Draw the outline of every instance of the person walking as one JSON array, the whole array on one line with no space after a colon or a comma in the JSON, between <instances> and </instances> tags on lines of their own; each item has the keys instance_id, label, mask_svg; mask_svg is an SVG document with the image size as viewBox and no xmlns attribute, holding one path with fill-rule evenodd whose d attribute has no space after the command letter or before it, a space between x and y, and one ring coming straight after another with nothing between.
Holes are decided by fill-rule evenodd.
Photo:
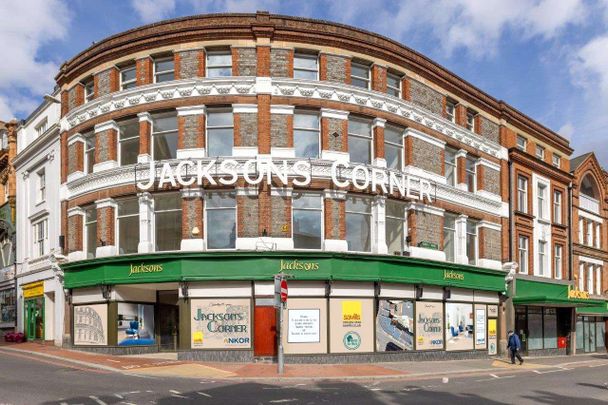
<instances>
[{"instance_id":1,"label":"person walking","mask_svg":"<svg viewBox=\"0 0 608 405\"><path fill-rule=\"evenodd\" d=\"M514 331L510 330L508 333L508 343L507 347L510 351L511 364L515 364L515 358L519 359L519 364L522 365L524 361L519 352L521 348L521 342L518 336Z\"/></svg>"}]
</instances>

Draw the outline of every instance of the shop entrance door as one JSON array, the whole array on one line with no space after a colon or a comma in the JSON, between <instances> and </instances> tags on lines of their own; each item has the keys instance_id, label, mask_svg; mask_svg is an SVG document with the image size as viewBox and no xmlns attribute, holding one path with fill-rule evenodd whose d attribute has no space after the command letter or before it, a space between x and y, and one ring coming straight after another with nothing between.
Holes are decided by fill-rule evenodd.
<instances>
[{"instance_id":1,"label":"shop entrance door","mask_svg":"<svg viewBox=\"0 0 608 405\"><path fill-rule=\"evenodd\" d=\"M169 290L167 291L158 291L157 295L158 309L159 341L159 351L175 351L178 349L179 335L179 317L178 294L176 290Z\"/></svg>"},{"instance_id":2,"label":"shop entrance door","mask_svg":"<svg viewBox=\"0 0 608 405\"><path fill-rule=\"evenodd\" d=\"M595 325L594 318L587 317L583 317L583 330L584 352L588 353L591 352L595 352L596 348L596 341L595 337L596 333L596 329Z\"/></svg>"},{"instance_id":3,"label":"shop entrance door","mask_svg":"<svg viewBox=\"0 0 608 405\"><path fill-rule=\"evenodd\" d=\"M527 354L527 343L528 329L527 308L523 306L516 306L515 331L518 335L520 339L521 343L521 351L523 354Z\"/></svg>"},{"instance_id":4,"label":"shop entrance door","mask_svg":"<svg viewBox=\"0 0 608 405\"><path fill-rule=\"evenodd\" d=\"M31 299L25 300L24 304L25 320L25 326L26 338L29 340L44 339L44 301L43 296Z\"/></svg>"},{"instance_id":5,"label":"shop entrance door","mask_svg":"<svg viewBox=\"0 0 608 405\"><path fill-rule=\"evenodd\" d=\"M255 306L254 321L254 355L260 357L277 356L277 332L276 309L272 306Z\"/></svg>"}]
</instances>

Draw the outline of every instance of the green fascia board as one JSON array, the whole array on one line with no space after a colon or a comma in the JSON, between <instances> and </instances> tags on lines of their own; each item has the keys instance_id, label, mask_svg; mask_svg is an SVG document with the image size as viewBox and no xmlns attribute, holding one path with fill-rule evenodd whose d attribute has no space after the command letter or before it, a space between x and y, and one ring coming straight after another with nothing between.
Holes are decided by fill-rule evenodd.
<instances>
[{"instance_id":1,"label":"green fascia board","mask_svg":"<svg viewBox=\"0 0 608 405\"><path fill-rule=\"evenodd\" d=\"M292 275L295 280L381 281L386 282L446 286L500 292L505 290L505 271L405 257L326 252L306 252L292 251L286 252L224 251L222 252L180 252L137 255L128 255L71 262L61 265L64 271L66 288L75 288L105 284L120 284L168 282L184 281L188 282L220 280L272 280L273 276L282 271ZM163 271L139 273L129 276L131 265L162 265ZM294 260L300 263L317 263L318 269L313 270L295 270L285 269L285 264L293 264ZM444 278L444 271L452 271L459 274L462 278Z\"/></svg>"},{"instance_id":2,"label":"green fascia board","mask_svg":"<svg viewBox=\"0 0 608 405\"><path fill-rule=\"evenodd\" d=\"M604 301L601 301L601 304L595 306L591 306L578 309L577 308L577 313L584 314L591 314L608 316L608 302Z\"/></svg>"},{"instance_id":3,"label":"green fascia board","mask_svg":"<svg viewBox=\"0 0 608 405\"><path fill-rule=\"evenodd\" d=\"M522 279L517 278L516 281L516 293L513 299L514 304L525 305L538 305L542 304L551 305L551 304L575 307L592 307L600 305L605 301L590 299L568 298L568 284L552 282L552 280L542 281Z\"/></svg>"}]
</instances>

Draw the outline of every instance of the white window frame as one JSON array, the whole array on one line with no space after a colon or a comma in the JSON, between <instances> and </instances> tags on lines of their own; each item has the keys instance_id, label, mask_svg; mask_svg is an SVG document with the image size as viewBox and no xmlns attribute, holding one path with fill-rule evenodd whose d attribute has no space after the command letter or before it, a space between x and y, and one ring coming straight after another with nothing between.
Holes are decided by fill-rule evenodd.
<instances>
[{"instance_id":1,"label":"white window frame","mask_svg":"<svg viewBox=\"0 0 608 405\"><path fill-rule=\"evenodd\" d=\"M584 237L585 233L584 220L583 218L579 218L578 229L579 243L581 244L585 244L585 240Z\"/></svg>"},{"instance_id":2,"label":"white window frame","mask_svg":"<svg viewBox=\"0 0 608 405\"><path fill-rule=\"evenodd\" d=\"M92 101L94 98L94 78L91 77L82 82L83 83L84 91L84 95L85 103L88 102Z\"/></svg>"},{"instance_id":3,"label":"white window frame","mask_svg":"<svg viewBox=\"0 0 608 405\"><path fill-rule=\"evenodd\" d=\"M215 50L206 52L205 63L205 73L206 77L209 77L209 68L214 69L229 68L231 72L232 77L232 53L230 49L226 50ZM210 65L209 61L209 57L216 55L230 55L230 64L218 65Z\"/></svg>"},{"instance_id":4,"label":"white window frame","mask_svg":"<svg viewBox=\"0 0 608 405\"><path fill-rule=\"evenodd\" d=\"M402 221L402 225L403 233L401 240L401 246L400 255L402 255L406 252L407 248L406 242L407 234L407 218L406 205L404 202L397 200L387 200L385 205L391 204L398 204L403 213L402 217L398 217L394 216L388 214L388 208L385 206L385 236L388 231L388 219ZM388 254L390 255L394 255L394 253L389 251ZM388 248L388 240L386 240L387 246Z\"/></svg>"},{"instance_id":5,"label":"white window frame","mask_svg":"<svg viewBox=\"0 0 608 405\"><path fill-rule=\"evenodd\" d=\"M601 224L597 223L595 223L595 248L600 249L601 247Z\"/></svg>"},{"instance_id":6,"label":"white window frame","mask_svg":"<svg viewBox=\"0 0 608 405\"><path fill-rule=\"evenodd\" d=\"M351 85L355 86L356 87L362 88L364 87L357 86L352 84L352 78L355 78L366 82L367 84L366 90L370 90L371 78L371 69L370 65L361 62L357 62L353 61L354 62L351 62ZM367 69L367 77L357 76L354 73L353 75L353 71L352 67L355 65Z\"/></svg>"},{"instance_id":7,"label":"white window frame","mask_svg":"<svg viewBox=\"0 0 608 405\"><path fill-rule=\"evenodd\" d=\"M545 158L545 148L542 146L537 144L536 147L535 156L539 159L544 160Z\"/></svg>"},{"instance_id":8,"label":"white window frame","mask_svg":"<svg viewBox=\"0 0 608 405\"><path fill-rule=\"evenodd\" d=\"M364 215L369 217L370 229L370 247L369 251L348 250L348 252L362 253L366 253L368 254L373 252L373 241L376 230L376 226L374 221L373 212L373 202L372 197L368 196L363 196L357 195L349 196L347 193L345 204L348 202L349 197L369 199L370 203L370 209L369 213L365 213L354 211L350 211L345 207L345 217L350 213L357 215ZM346 236L348 233L348 229L346 229Z\"/></svg>"},{"instance_id":9,"label":"white window frame","mask_svg":"<svg viewBox=\"0 0 608 405\"><path fill-rule=\"evenodd\" d=\"M120 165L121 165L122 159L122 153L123 143L129 141L136 139L139 139L140 136L139 131L136 136L128 137L130 138L121 139L120 134L121 129L120 122L119 120L119 132L117 138L118 145L117 152L117 160L119 164ZM132 119L128 119L124 121L130 121L134 119ZM138 122L137 118L135 118L135 121ZM133 163L137 165L137 161Z\"/></svg>"},{"instance_id":10,"label":"white window frame","mask_svg":"<svg viewBox=\"0 0 608 405\"><path fill-rule=\"evenodd\" d=\"M387 94L388 94L394 97L401 98L402 96L402 76L395 73L387 72ZM397 80L398 86L399 87L390 86L388 83L388 77L390 76ZM397 95L391 94L393 93L388 91L391 90L397 93Z\"/></svg>"},{"instance_id":11,"label":"white window frame","mask_svg":"<svg viewBox=\"0 0 608 405\"><path fill-rule=\"evenodd\" d=\"M587 222L586 233L586 244L587 246L591 246L595 245L593 239L594 231L593 221L588 220Z\"/></svg>"},{"instance_id":12,"label":"white window frame","mask_svg":"<svg viewBox=\"0 0 608 405\"><path fill-rule=\"evenodd\" d=\"M354 117L349 117L348 121L363 121L369 124L369 136L363 135L364 134L352 133L350 130L350 125L348 125L349 129L348 130L348 140L351 137L368 140L370 144L370 148L369 149L370 153L369 158L369 162L365 163L366 162L352 162L359 164L372 164L375 151L374 152L373 129L373 125L370 119L360 117L352 116Z\"/></svg>"},{"instance_id":13,"label":"white window frame","mask_svg":"<svg viewBox=\"0 0 608 405\"><path fill-rule=\"evenodd\" d=\"M95 220L91 221L87 221L87 217L86 213L89 208L96 212L95 206L90 206L88 207L84 207L83 226L84 227L83 234L83 250L85 255L88 259L88 253L89 249L88 242L88 225L95 223L97 228L97 215L95 215ZM96 247L99 246L97 242L97 237L95 234L96 243ZM96 256L96 252L93 252L93 258L97 257Z\"/></svg>"},{"instance_id":14,"label":"white window frame","mask_svg":"<svg viewBox=\"0 0 608 405\"><path fill-rule=\"evenodd\" d=\"M120 219L122 218L139 217L139 211L133 214L122 214L121 216L120 211L118 205L117 205L115 209L116 215L116 222L115 235L116 247L120 253ZM128 197L123 200L137 200L137 198L132 198Z\"/></svg>"},{"instance_id":15,"label":"white window frame","mask_svg":"<svg viewBox=\"0 0 608 405\"><path fill-rule=\"evenodd\" d=\"M294 154L295 152L295 130L301 130L311 132L316 132L317 134L318 149L316 158L320 158L321 156L322 143L321 134L321 116L316 111L308 110L302 110L296 109L294 112L293 122L294 146ZM307 127L297 127L295 123L295 115L315 115L317 118L317 128Z\"/></svg>"},{"instance_id":16,"label":"white window frame","mask_svg":"<svg viewBox=\"0 0 608 405\"><path fill-rule=\"evenodd\" d=\"M558 279L562 279L563 275L563 249L562 245L555 244L554 249L554 258L555 274L555 278Z\"/></svg>"},{"instance_id":17,"label":"white window frame","mask_svg":"<svg viewBox=\"0 0 608 405\"><path fill-rule=\"evenodd\" d=\"M446 256L446 261L451 262L456 262L457 250L458 250L456 245L458 242L457 228L458 230L457 221L457 215L452 213L444 213L444 227L443 225L444 241L445 241L445 236L446 230L453 234L453 261L449 261L447 253ZM445 217L449 215L454 218L454 228L447 227L446 224ZM445 243L444 244L443 248L444 254L446 248Z\"/></svg>"},{"instance_id":18,"label":"white window frame","mask_svg":"<svg viewBox=\"0 0 608 405\"><path fill-rule=\"evenodd\" d=\"M315 80L319 80L319 59L318 54L308 53L295 51L294 54L294 78L296 78L296 71L314 72L316 76ZM296 59L309 59L315 61L316 68L296 67Z\"/></svg>"},{"instance_id":19,"label":"white window frame","mask_svg":"<svg viewBox=\"0 0 608 405\"><path fill-rule=\"evenodd\" d=\"M547 202L546 193L549 187L544 183L540 183L540 181L537 185L537 214L539 219L543 220L547 220L547 208L546 204Z\"/></svg>"},{"instance_id":20,"label":"white window frame","mask_svg":"<svg viewBox=\"0 0 608 405\"><path fill-rule=\"evenodd\" d=\"M83 157L84 166L83 170L85 174L92 174L95 161L96 137L96 135L92 130L89 137L83 135L84 139L84 144L83 148L84 152L84 159ZM93 151L91 156L93 160L90 171L88 170L90 162L89 161L89 152ZM91 148L87 148L87 139L91 139L93 140Z\"/></svg>"},{"instance_id":21,"label":"white window frame","mask_svg":"<svg viewBox=\"0 0 608 405\"><path fill-rule=\"evenodd\" d=\"M596 276L595 283L596 290L595 293L597 295L601 295L602 293L602 266L598 265L597 265L595 269L595 278Z\"/></svg>"},{"instance_id":22,"label":"white window frame","mask_svg":"<svg viewBox=\"0 0 608 405\"><path fill-rule=\"evenodd\" d=\"M539 239L538 244L538 275L541 276L546 276L547 274L547 253L546 249L547 245L547 242Z\"/></svg>"},{"instance_id":23,"label":"white window frame","mask_svg":"<svg viewBox=\"0 0 608 405\"><path fill-rule=\"evenodd\" d=\"M48 119L49 118L45 117L36 125L35 129L38 137L41 136L47 131L48 127Z\"/></svg>"},{"instance_id":24,"label":"white window frame","mask_svg":"<svg viewBox=\"0 0 608 405\"><path fill-rule=\"evenodd\" d=\"M591 294L593 294L595 290L595 285L594 287L595 282L594 267L594 265L590 264L587 267L587 291Z\"/></svg>"},{"instance_id":25,"label":"white window frame","mask_svg":"<svg viewBox=\"0 0 608 405\"><path fill-rule=\"evenodd\" d=\"M523 274L528 274L529 268L529 239L527 236L519 235L518 238L518 254L519 268L519 272ZM522 255L525 255L525 260L522 260Z\"/></svg>"},{"instance_id":26,"label":"white window frame","mask_svg":"<svg viewBox=\"0 0 608 405\"><path fill-rule=\"evenodd\" d=\"M454 172L453 179L453 183L451 184L450 185L447 181L448 178L447 173L447 169L445 175L446 180L446 184L449 186L456 187L458 183L458 150L455 149L450 147L446 146L445 150L444 157L445 166L447 167L448 166L453 167ZM453 151L454 161L453 163L447 161L447 156L448 150L451 154Z\"/></svg>"},{"instance_id":27,"label":"white window frame","mask_svg":"<svg viewBox=\"0 0 608 405\"><path fill-rule=\"evenodd\" d=\"M37 203L41 203L45 201L46 199L46 175L45 168L43 168L37 171Z\"/></svg>"},{"instance_id":28,"label":"white window frame","mask_svg":"<svg viewBox=\"0 0 608 405\"><path fill-rule=\"evenodd\" d=\"M473 110L467 109L466 114L466 127L469 131L474 132L475 132L475 118L477 114L477 112Z\"/></svg>"},{"instance_id":29,"label":"white window frame","mask_svg":"<svg viewBox=\"0 0 608 405\"><path fill-rule=\"evenodd\" d=\"M474 193L477 191L477 159L473 157L469 157L467 156L465 160L465 170L467 191ZM469 176L472 176L473 181L472 184L472 190L469 189ZM468 167L472 167L472 170ZM471 165L468 164L471 163Z\"/></svg>"},{"instance_id":30,"label":"white window frame","mask_svg":"<svg viewBox=\"0 0 608 405\"><path fill-rule=\"evenodd\" d=\"M517 192L518 206L517 208L520 212L527 213L529 212L528 191L528 178L522 175L518 175L517 180ZM523 189L521 183L520 185L520 180L523 180ZM523 205L521 204L523 200Z\"/></svg>"},{"instance_id":31,"label":"white window frame","mask_svg":"<svg viewBox=\"0 0 608 405\"><path fill-rule=\"evenodd\" d=\"M563 198L562 192L558 190L554 190L553 195L553 219L554 223L558 224L562 224L563 223L562 204L562 196Z\"/></svg>"},{"instance_id":32,"label":"white window frame","mask_svg":"<svg viewBox=\"0 0 608 405\"><path fill-rule=\"evenodd\" d=\"M404 166L404 147L403 136L405 132L405 128L395 125L389 124L385 124L385 134L387 129L396 129L400 131L401 135L400 139L402 143L398 144L391 141L387 141L386 137L384 138L385 148L386 152L386 145L390 145L392 147L398 148L399 152L400 165L395 169L399 170L403 170ZM373 132L373 127L372 130Z\"/></svg>"},{"instance_id":33,"label":"white window frame","mask_svg":"<svg viewBox=\"0 0 608 405\"><path fill-rule=\"evenodd\" d=\"M557 154L553 153L552 158L552 163L554 167L559 168L561 167L561 156Z\"/></svg>"},{"instance_id":34,"label":"white window frame","mask_svg":"<svg viewBox=\"0 0 608 405\"><path fill-rule=\"evenodd\" d=\"M150 137L150 143L151 141L150 150L152 159L156 160L155 155L155 136L169 134L174 132L177 139L179 136L179 118L176 119L177 125L175 129L168 130L156 132L154 128L154 113L152 117ZM168 112L163 112L158 115L163 115ZM175 109L170 112L175 112ZM177 148L176 151L177 154Z\"/></svg>"},{"instance_id":35,"label":"white window frame","mask_svg":"<svg viewBox=\"0 0 608 405\"><path fill-rule=\"evenodd\" d=\"M233 145L233 151L230 153L233 154L234 152L234 114L232 108L224 108L221 107L217 108L212 108L206 109L205 116L205 149L208 157L214 157L209 154L209 130L232 129ZM232 125L209 126L209 116L215 113L228 113L232 114ZM227 157L225 156L219 156L222 157Z\"/></svg>"},{"instance_id":36,"label":"white window frame","mask_svg":"<svg viewBox=\"0 0 608 405\"><path fill-rule=\"evenodd\" d=\"M181 203L179 208L165 209L159 211L156 207L156 202L154 202L153 214L154 220L154 226L152 234L153 236L153 247L155 252L169 252L171 251L160 250L156 250L157 241L156 240L156 235L157 215L158 213L162 213L182 211ZM181 201L181 195L179 195L179 192L172 191L167 194L173 193L178 195ZM179 237L181 240L181 232ZM179 246L177 250L179 252ZM159 193L158 195L163 193Z\"/></svg>"},{"instance_id":37,"label":"white window frame","mask_svg":"<svg viewBox=\"0 0 608 405\"><path fill-rule=\"evenodd\" d=\"M234 199L234 207L215 207L211 208L207 202L208 198L208 193L205 194L204 215L204 231L205 239L204 237L205 248L210 251L229 250L236 250L237 246L239 229L238 212L238 205L236 191L228 189L229 190L223 189L225 190L219 190L209 191L209 193L222 194L232 194ZM221 211L223 210L234 210L235 226L236 235L235 236L235 243L234 247L230 248L215 248L209 247L209 235L207 226L208 222L208 211Z\"/></svg>"},{"instance_id":38,"label":"white window frame","mask_svg":"<svg viewBox=\"0 0 608 405\"><path fill-rule=\"evenodd\" d=\"M585 264L586 263L582 262L579 265L578 284L578 286L580 291L584 291L585 289L585 280L584 276Z\"/></svg>"},{"instance_id":39,"label":"white window frame","mask_svg":"<svg viewBox=\"0 0 608 405\"><path fill-rule=\"evenodd\" d=\"M119 69L120 87L121 91L126 90L127 88L126 86L130 86L128 88L130 88L136 87L137 79L137 73L136 64L134 63L135 64L130 64L123 67ZM135 77L132 79L124 81L123 76L124 72L131 71L129 70L134 70L135 72ZM132 86L130 85L135 84Z\"/></svg>"},{"instance_id":40,"label":"white window frame","mask_svg":"<svg viewBox=\"0 0 608 405\"><path fill-rule=\"evenodd\" d=\"M527 138L523 136L518 134L516 140L516 147L522 151L524 151L524 153L527 149L527 142L528 142ZM519 141L523 141L523 143L521 142Z\"/></svg>"},{"instance_id":41,"label":"white window frame","mask_svg":"<svg viewBox=\"0 0 608 405\"><path fill-rule=\"evenodd\" d=\"M33 228L33 235L34 237L33 244L34 249L33 254L34 258L42 257L47 254L46 249L48 242L48 218L44 218L39 220L32 224ZM42 230L42 235L40 234L40 230Z\"/></svg>"},{"instance_id":42,"label":"white window frame","mask_svg":"<svg viewBox=\"0 0 608 405\"><path fill-rule=\"evenodd\" d=\"M447 119L453 123L456 123L456 110L457 102L454 101L450 99L449 98L446 102L446 113Z\"/></svg>"},{"instance_id":43,"label":"white window frame","mask_svg":"<svg viewBox=\"0 0 608 405\"><path fill-rule=\"evenodd\" d=\"M321 215L321 245L320 249L308 249L300 247L294 247L294 249L301 250L312 251L316 251L323 250L325 242L325 223L324 219L325 215L324 198L320 193L312 192L298 192L293 193L296 194L301 194L305 195L309 197L313 196L317 196L321 201L320 209ZM294 211L320 211L316 208L294 208L292 202L291 223L293 224L295 223L294 218ZM292 224L291 229L291 235L292 241L294 236L293 231L294 228ZM294 198L294 195L291 196Z\"/></svg>"},{"instance_id":44,"label":"white window frame","mask_svg":"<svg viewBox=\"0 0 608 405\"><path fill-rule=\"evenodd\" d=\"M465 234L466 232L466 250L468 262L469 265L478 265L479 261L479 221L468 218L467 220L466 229ZM469 238L469 235L474 235L474 253L475 257L472 259L468 256L469 250L468 242ZM475 228L475 234L469 232L469 223L473 223L475 225L474 230Z\"/></svg>"},{"instance_id":45,"label":"white window frame","mask_svg":"<svg viewBox=\"0 0 608 405\"><path fill-rule=\"evenodd\" d=\"M162 56L164 57L153 58L152 62L153 70L153 79L154 83L159 83L157 79L157 76L161 74L172 73L174 74L174 76L173 80L175 80L175 71L174 57L172 56ZM163 61L172 61L173 63L173 67L172 69L159 71L157 69L157 63L161 62L165 62Z\"/></svg>"}]
</instances>

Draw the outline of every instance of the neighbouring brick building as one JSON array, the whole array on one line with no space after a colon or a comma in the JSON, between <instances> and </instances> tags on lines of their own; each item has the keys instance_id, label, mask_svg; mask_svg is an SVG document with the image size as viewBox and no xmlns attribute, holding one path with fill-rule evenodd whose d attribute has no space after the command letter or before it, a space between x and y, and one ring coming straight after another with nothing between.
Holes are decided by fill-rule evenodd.
<instances>
[{"instance_id":1,"label":"neighbouring brick building","mask_svg":"<svg viewBox=\"0 0 608 405\"><path fill-rule=\"evenodd\" d=\"M549 342L529 350L558 351L558 340L574 335L573 310L560 309L605 304L605 296L584 299L569 293L574 281L566 269L570 251L566 215L571 181L568 141L405 46L381 36L339 24L258 12L254 14L205 15L163 22L118 34L94 45L63 64L56 79L61 92L61 233L65 238L65 288L69 295L64 331L66 344L83 349L119 352L178 350L181 358L239 360L277 354L273 275L282 272L291 276L282 339L289 361L348 361L352 359L459 358L494 355L503 346L507 330L522 322L516 311L523 306L526 318L523 332L537 339L537 311L541 314L540 334ZM518 175L527 177L526 210L513 209ZM526 267L518 266L516 242L520 234L529 237ZM561 192L560 221L551 221L553 191ZM563 246L561 271L550 261L549 248ZM556 293L535 301L529 292L540 286ZM532 209L535 190L545 188L539 213ZM520 136L528 140L523 152L518 149Z\"/></svg>"}]
</instances>

